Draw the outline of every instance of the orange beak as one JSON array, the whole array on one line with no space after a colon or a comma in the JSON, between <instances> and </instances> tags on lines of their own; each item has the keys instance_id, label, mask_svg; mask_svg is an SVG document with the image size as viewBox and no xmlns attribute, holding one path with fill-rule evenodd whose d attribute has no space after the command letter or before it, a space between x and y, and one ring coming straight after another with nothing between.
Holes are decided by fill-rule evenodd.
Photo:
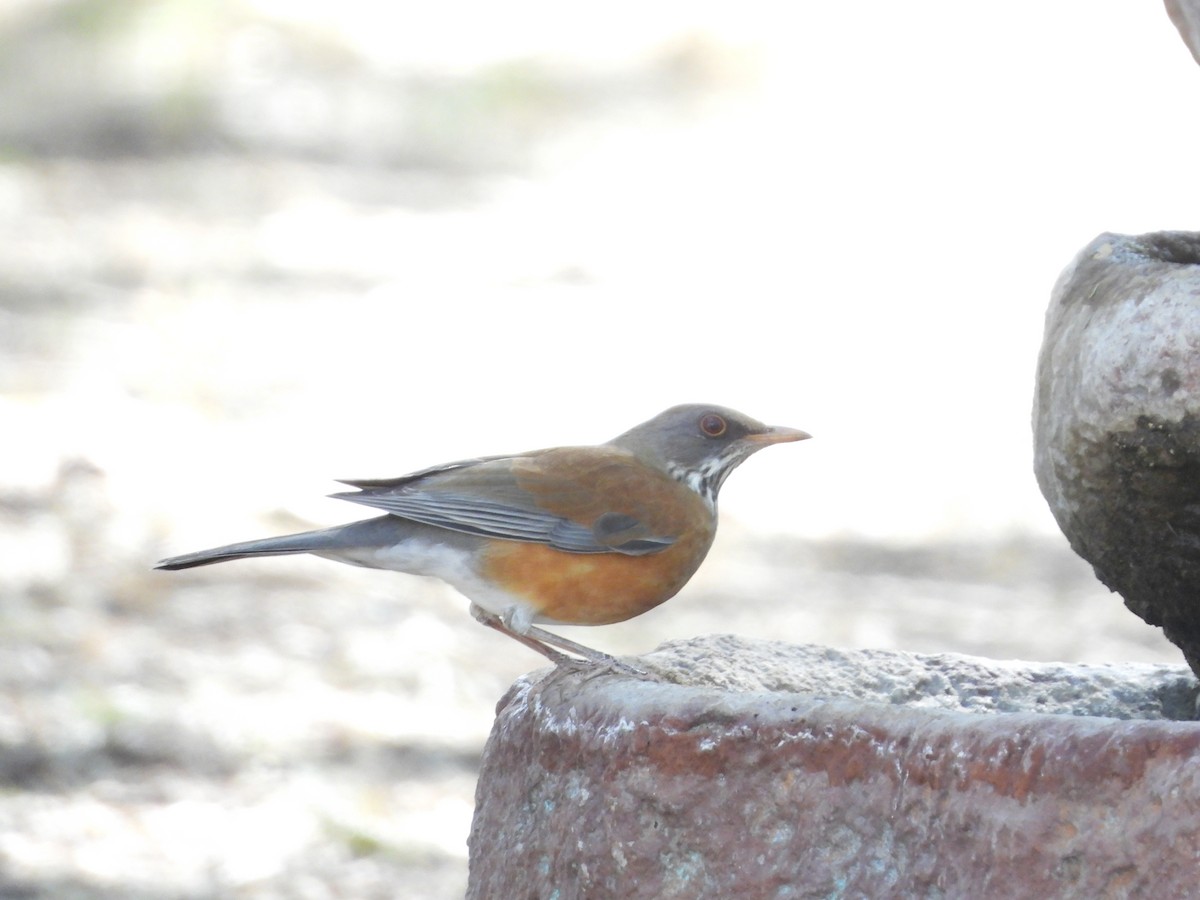
<instances>
[{"instance_id":1,"label":"orange beak","mask_svg":"<svg viewBox=\"0 0 1200 900\"><path fill-rule=\"evenodd\" d=\"M801 430L782 426L770 426L763 432L748 435L742 440L763 446L780 443L800 441L809 439L813 436Z\"/></svg>"}]
</instances>

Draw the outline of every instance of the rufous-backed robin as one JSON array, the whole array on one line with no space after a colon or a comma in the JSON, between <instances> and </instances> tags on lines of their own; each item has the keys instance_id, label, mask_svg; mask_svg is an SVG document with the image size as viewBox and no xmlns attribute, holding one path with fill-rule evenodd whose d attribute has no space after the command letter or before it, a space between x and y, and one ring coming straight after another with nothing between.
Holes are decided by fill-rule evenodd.
<instances>
[{"instance_id":1,"label":"rufous-backed robin","mask_svg":"<svg viewBox=\"0 0 1200 900\"><path fill-rule=\"evenodd\" d=\"M469 597L473 616L560 664L569 660L550 646L613 665L613 658L538 627L534 623L598 625L625 621L672 598L699 568L716 534L718 492L729 473L756 451L771 444L803 440L811 436L797 429L768 426L733 410L713 405L680 405L599 446L550 448L521 454L475 458L436 466L393 479L343 481L358 490L332 496L385 511L386 515L322 530L233 544L162 560L156 568L173 570L250 557L308 553L350 564L438 577Z\"/></svg>"}]
</instances>

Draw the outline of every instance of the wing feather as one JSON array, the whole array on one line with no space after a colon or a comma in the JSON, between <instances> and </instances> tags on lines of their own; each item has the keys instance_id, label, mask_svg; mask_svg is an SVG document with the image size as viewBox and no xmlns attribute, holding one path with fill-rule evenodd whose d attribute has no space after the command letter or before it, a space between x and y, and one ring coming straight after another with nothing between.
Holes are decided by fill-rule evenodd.
<instances>
[{"instance_id":1,"label":"wing feather","mask_svg":"<svg viewBox=\"0 0 1200 900\"><path fill-rule=\"evenodd\" d=\"M345 481L359 490L331 495L417 522L454 531L508 540L542 543L567 552L642 555L663 551L678 539L678 534L651 528L644 510L614 503L613 487L628 488L617 475L632 465L623 453L606 448L578 448L543 451L512 457L491 457L462 461L419 471L396 479ZM647 470L640 477L652 478Z\"/></svg>"}]
</instances>

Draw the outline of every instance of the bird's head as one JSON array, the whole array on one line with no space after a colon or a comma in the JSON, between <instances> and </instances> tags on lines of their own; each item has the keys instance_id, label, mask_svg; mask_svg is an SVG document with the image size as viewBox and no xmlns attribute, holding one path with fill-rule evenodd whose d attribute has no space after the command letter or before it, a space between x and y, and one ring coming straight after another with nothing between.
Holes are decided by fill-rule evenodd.
<instances>
[{"instance_id":1,"label":"bird's head","mask_svg":"<svg viewBox=\"0 0 1200 900\"><path fill-rule=\"evenodd\" d=\"M812 436L801 430L780 426L770 426L727 407L702 404L686 404L673 407L611 440L610 445L626 450L646 462L660 467L704 497L714 508L719 489L730 472L755 452L769 445L808 439Z\"/></svg>"}]
</instances>

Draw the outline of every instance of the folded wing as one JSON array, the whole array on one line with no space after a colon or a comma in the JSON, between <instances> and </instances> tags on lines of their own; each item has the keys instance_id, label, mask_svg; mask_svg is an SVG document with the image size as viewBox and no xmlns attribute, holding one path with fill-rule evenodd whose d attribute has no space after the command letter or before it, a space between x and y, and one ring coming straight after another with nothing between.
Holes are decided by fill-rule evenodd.
<instances>
[{"instance_id":1,"label":"folded wing","mask_svg":"<svg viewBox=\"0 0 1200 900\"><path fill-rule=\"evenodd\" d=\"M367 506L410 520L455 531L515 541L543 543L566 552L641 555L659 552L675 543L679 536L663 522L654 522L651 487L657 484L655 473L620 451L607 448L562 448L517 456L466 460L388 480L345 481L358 491L338 493L334 497Z\"/></svg>"}]
</instances>

